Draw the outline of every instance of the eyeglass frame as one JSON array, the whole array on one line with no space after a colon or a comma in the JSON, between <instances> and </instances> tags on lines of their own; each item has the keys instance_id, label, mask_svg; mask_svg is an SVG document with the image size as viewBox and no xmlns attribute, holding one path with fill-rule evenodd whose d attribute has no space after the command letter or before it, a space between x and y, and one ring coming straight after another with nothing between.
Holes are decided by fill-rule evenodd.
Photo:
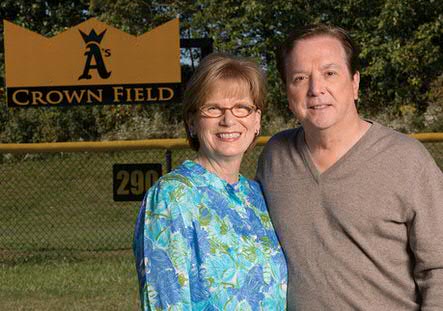
<instances>
[{"instance_id":1,"label":"eyeglass frame","mask_svg":"<svg viewBox=\"0 0 443 311\"><path fill-rule=\"evenodd\" d=\"M236 104L229 108L224 108L213 105L204 105L202 106L198 109L203 116L207 118L219 118L225 115L227 109L228 110L229 110L233 116L235 116L237 118L245 118L251 115L252 113L257 111L260 110L257 106L253 105L243 105L245 106L249 106L247 107L251 109L251 112L244 116L239 116L234 113L233 110L236 107L241 106L244 104ZM210 116L205 113L202 109L209 106L209 107L213 106L221 110L221 114L217 116Z\"/></svg>"}]
</instances>

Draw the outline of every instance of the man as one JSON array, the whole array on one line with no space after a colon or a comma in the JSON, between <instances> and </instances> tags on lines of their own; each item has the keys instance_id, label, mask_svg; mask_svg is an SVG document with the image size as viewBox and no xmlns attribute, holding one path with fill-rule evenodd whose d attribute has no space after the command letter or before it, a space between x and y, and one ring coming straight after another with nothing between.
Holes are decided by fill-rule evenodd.
<instances>
[{"instance_id":1,"label":"man","mask_svg":"<svg viewBox=\"0 0 443 311\"><path fill-rule=\"evenodd\" d=\"M257 178L262 184L273 221L287 258L289 274L288 297L288 310L378 310L443 310L443 174L423 145L415 140L372 121L359 118L355 103L359 91L358 51L348 34L340 28L317 25L292 33L282 46L278 55L278 67L286 89L290 109L301 123L301 127L281 132L273 137L265 148L260 158Z\"/></svg>"}]
</instances>

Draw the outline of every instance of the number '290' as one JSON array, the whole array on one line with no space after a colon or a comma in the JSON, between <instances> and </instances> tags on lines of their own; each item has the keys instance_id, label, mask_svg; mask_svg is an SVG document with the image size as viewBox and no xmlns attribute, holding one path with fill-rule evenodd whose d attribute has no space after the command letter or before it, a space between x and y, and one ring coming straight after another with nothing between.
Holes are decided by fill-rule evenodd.
<instances>
[{"instance_id":1,"label":"number '290'","mask_svg":"<svg viewBox=\"0 0 443 311\"><path fill-rule=\"evenodd\" d=\"M162 175L161 168L161 164L114 164L113 168L114 182L114 201L138 201L143 199L143 195L158 179Z\"/></svg>"}]
</instances>

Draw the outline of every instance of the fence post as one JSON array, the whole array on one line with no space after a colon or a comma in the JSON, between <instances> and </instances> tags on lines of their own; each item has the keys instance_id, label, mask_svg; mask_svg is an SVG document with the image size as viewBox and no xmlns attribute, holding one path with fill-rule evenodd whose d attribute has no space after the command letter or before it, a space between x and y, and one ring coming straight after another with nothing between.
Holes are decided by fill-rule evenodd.
<instances>
[{"instance_id":1,"label":"fence post","mask_svg":"<svg viewBox=\"0 0 443 311\"><path fill-rule=\"evenodd\" d=\"M171 150L167 149L165 153L166 169L168 174L171 171L172 167L172 154Z\"/></svg>"}]
</instances>

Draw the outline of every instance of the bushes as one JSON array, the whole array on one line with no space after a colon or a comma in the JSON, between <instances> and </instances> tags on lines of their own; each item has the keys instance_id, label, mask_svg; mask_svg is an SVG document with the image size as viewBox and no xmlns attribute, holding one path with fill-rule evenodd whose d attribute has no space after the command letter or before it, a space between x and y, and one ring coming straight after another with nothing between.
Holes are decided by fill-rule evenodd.
<instances>
[{"instance_id":1,"label":"bushes","mask_svg":"<svg viewBox=\"0 0 443 311\"><path fill-rule=\"evenodd\" d=\"M429 97L430 99L430 103L424 115L423 121L424 127L428 130L432 132L443 132L443 73L439 78L434 81L432 85Z\"/></svg>"},{"instance_id":2,"label":"bushes","mask_svg":"<svg viewBox=\"0 0 443 311\"><path fill-rule=\"evenodd\" d=\"M75 107L68 108L26 109L22 110L2 109L0 114L2 127L0 134L0 143L25 143L71 141L115 140L180 137L185 135L182 123L176 113L177 108L154 106L144 107L143 106L119 106Z\"/></svg>"}]
</instances>

